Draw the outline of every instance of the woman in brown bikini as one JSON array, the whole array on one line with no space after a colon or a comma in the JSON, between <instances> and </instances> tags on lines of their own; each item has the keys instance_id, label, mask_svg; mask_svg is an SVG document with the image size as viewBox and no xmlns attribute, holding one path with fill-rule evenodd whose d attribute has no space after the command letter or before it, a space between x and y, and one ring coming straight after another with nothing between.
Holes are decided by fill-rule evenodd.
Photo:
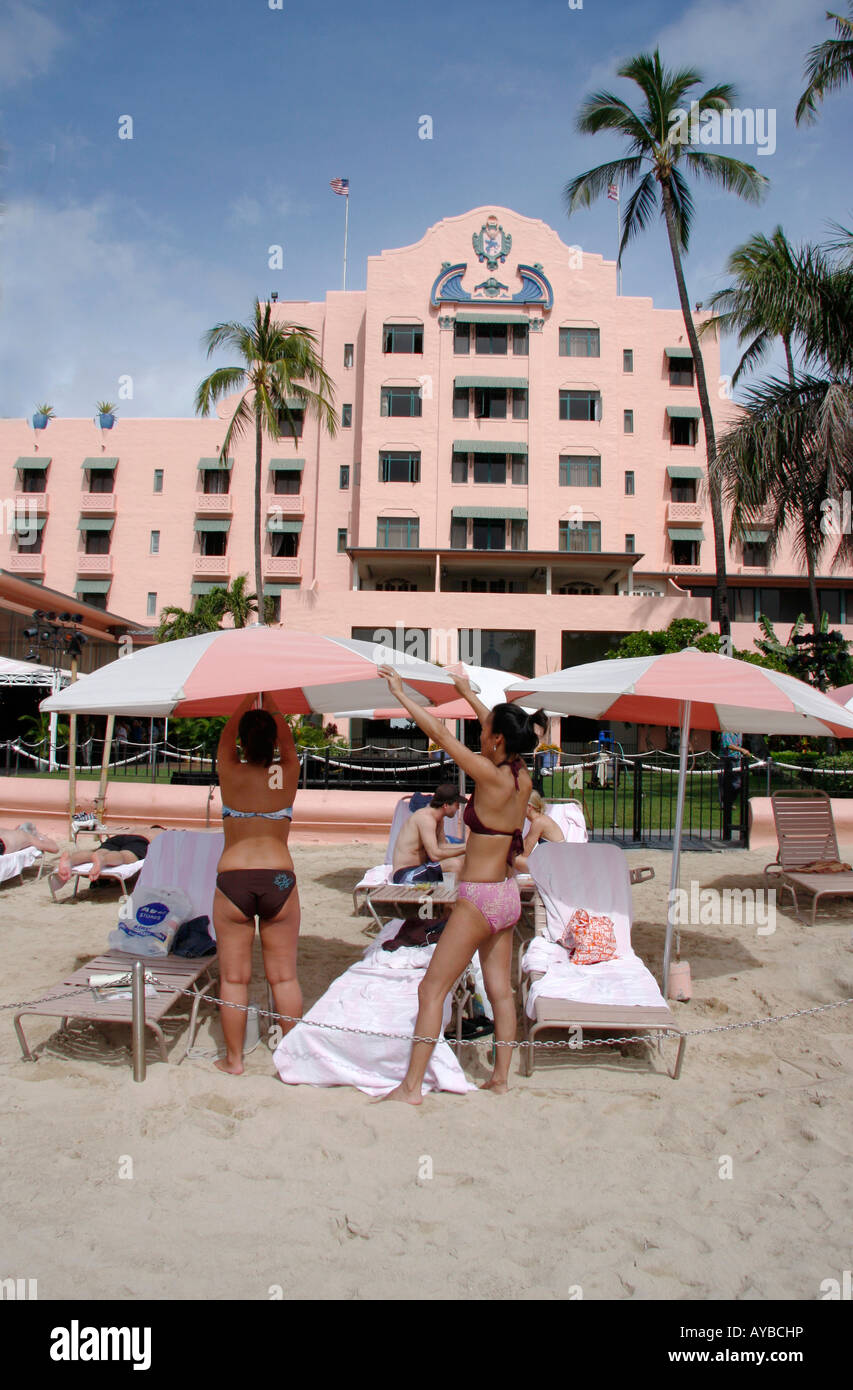
<instances>
[{"instance_id":1,"label":"woman in brown bikini","mask_svg":"<svg viewBox=\"0 0 853 1390\"><path fill-rule=\"evenodd\" d=\"M290 728L280 714L270 708L265 694L261 711L250 708L256 697L248 696L222 729L217 758L226 846L219 862L213 909L221 976L221 998L242 1008L225 1007L220 1011L227 1056L214 1064L220 1069L234 1075L242 1074L249 985L251 979L255 916L259 921L264 967L278 1012L298 1018L303 1006L296 966L300 911L293 863L287 843L299 773L299 762ZM246 759L241 761L238 739ZM285 1033L294 1025L281 1024Z\"/></svg>"},{"instance_id":2,"label":"woman in brown bikini","mask_svg":"<svg viewBox=\"0 0 853 1390\"><path fill-rule=\"evenodd\" d=\"M537 725L545 727L544 713L529 716L515 704L499 704L491 712L476 698L466 677L453 678L458 691L470 703L481 723L481 751L477 755L448 733L444 725L405 694L400 676L389 667L380 667L394 699L438 746L442 747L476 784L476 797L469 800L463 817L469 829L456 903L419 988L419 1009L415 1032L422 1037L439 1037L444 1000L458 977L478 951L487 993L494 1013L495 1039L497 1043L511 1043L516 1037L516 1009L511 985L512 929L520 915L520 896L511 864L523 847L521 831L532 785L521 754L532 752L537 742ZM405 1080L386 1098L421 1104L423 1080L434 1044L414 1042ZM511 1060L511 1048L498 1046L492 1076L483 1088L505 1093Z\"/></svg>"}]
</instances>

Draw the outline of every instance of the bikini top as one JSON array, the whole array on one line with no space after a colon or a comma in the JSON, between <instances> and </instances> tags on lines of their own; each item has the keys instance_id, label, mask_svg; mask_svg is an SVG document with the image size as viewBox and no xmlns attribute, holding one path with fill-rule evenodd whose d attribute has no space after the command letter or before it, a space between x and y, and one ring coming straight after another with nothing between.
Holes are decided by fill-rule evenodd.
<instances>
[{"instance_id":1,"label":"bikini top","mask_svg":"<svg viewBox=\"0 0 853 1390\"><path fill-rule=\"evenodd\" d=\"M463 821L472 832L485 835L504 835L510 837L510 843L506 863L511 865L515 857L523 852L524 843L521 829L517 828L511 832L489 828L481 822L476 812L473 797L466 805L463 815ZM509 765L512 771L516 788L518 787L518 757L511 760L506 760L497 766Z\"/></svg>"},{"instance_id":2,"label":"bikini top","mask_svg":"<svg viewBox=\"0 0 853 1390\"><path fill-rule=\"evenodd\" d=\"M292 806L268 813L238 810L229 807L223 804L222 809L222 815L223 819L230 817L238 819L261 818L273 820L287 819L292 820L294 811Z\"/></svg>"}]
</instances>

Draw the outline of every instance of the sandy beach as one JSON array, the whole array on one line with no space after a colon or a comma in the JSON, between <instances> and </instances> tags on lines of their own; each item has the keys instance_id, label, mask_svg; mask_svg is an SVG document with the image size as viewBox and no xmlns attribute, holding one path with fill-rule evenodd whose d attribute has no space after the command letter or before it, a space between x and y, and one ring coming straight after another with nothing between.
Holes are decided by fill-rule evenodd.
<instances>
[{"instance_id":1,"label":"sandy beach","mask_svg":"<svg viewBox=\"0 0 853 1390\"><path fill-rule=\"evenodd\" d=\"M22 1062L8 1010L0 1028L3 1190L1 1276L37 1279L39 1298L265 1299L276 1296L327 1299L567 1299L745 1300L822 1298L820 1284L850 1267L853 1134L853 1005L818 1016L688 1040L682 1078L672 1082L656 1054L643 1048L595 1060L563 1052L525 1080L514 1069L510 1094L429 1095L420 1109L375 1104L357 1090L282 1086L263 1042L248 1057L242 1078L225 1077L203 1060L164 1066L151 1046L147 1081L134 1085L129 1064L129 1030L81 1030L60 1039L52 1019L29 1019L27 1033L40 1055L36 1065ZM813 930L791 916L789 898L772 935L746 926L694 926L682 932L682 955L691 961L695 998L673 1007L680 1024L689 1030L783 1013L853 996L853 907L825 902ZM0 887L0 929L4 966L0 1003L28 1000L101 950L116 919L115 893L82 891L76 902L52 903L46 883L29 876L23 886ZM307 1008L364 949L366 919L352 915L351 889L377 852L365 845L293 847L302 903L301 979ZM634 949L657 971L662 953L670 856L662 851L633 851L629 861L654 865L657 878L634 889ZM682 885L760 888L765 851L683 855ZM475 1082L487 1076L487 1043L463 1048L465 1071ZM221 1035L209 1010L197 1045L213 1049ZM265 994L257 944L252 999L264 1006ZM184 1022L169 1029L172 1056L184 1054Z\"/></svg>"}]
</instances>

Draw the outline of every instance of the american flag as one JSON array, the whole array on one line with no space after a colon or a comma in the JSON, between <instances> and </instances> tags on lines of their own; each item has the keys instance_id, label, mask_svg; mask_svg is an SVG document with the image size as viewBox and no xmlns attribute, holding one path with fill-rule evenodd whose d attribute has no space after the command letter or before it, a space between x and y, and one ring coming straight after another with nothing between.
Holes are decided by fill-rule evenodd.
<instances>
[{"instance_id":1,"label":"american flag","mask_svg":"<svg viewBox=\"0 0 853 1390\"><path fill-rule=\"evenodd\" d=\"M619 199L619 190L617 184L611 183L608 188L607 195L608 199L618 201Z\"/></svg>"},{"instance_id":2,"label":"american flag","mask_svg":"<svg viewBox=\"0 0 853 1390\"><path fill-rule=\"evenodd\" d=\"M348 196L349 192L349 180L345 178L335 178L330 182L330 186L335 193L342 196Z\"/></svg>"}]
</instances>

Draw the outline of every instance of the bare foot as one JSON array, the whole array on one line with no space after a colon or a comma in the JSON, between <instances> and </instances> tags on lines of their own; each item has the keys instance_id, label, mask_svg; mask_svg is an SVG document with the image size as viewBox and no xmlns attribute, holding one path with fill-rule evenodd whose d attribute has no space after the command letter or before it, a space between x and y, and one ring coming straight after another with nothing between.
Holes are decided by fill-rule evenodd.
<instances>
[{"instance_id":1,"label":"bare foot","mask_svg":"<svg viewBox=\"0 0 853 1390\"><path fill-rule=\"evenodd\" d=\"M483 1084L479 1089L486 1090L490 1090L497 1094L506 1094L508 1091L508 1083L503 1080L498 1080L492 1078Z\"/></svg>"},{"instance_id":2,"label":"bare foot","mask_svg":"<svg viewBox=\"0 0 853 1390\"><path fill-rule=\"evenodd\" d=\"M92 882L97 880L101 873L102 865L97 850L92 855L92 867L88 876Z\"/></svg>"},{"instance_id":3,"label":"bare foot","mask_svg":"<svg viewBox=\"0 0 853 1390\"><path fill-rule=\"evenodd\" d=\"M227 1057L214 1061L214 1066L221 1071L233 1075L239 1075L243 1074L243 1066L242 1059L236 1063L232 1063Z\"/></svg>"},{"instance_id":4,"label":"bare foot","mask_svg":"<svg viewBox=\"0 0 853 1390\"><path fill-rule=\"evenodd\" d=\"M411 1105L420 1105L422 1102L422 1095L419 1087L417 1091L411 1090L402 1084L380 1100L384 1101L395 1101L407 1103Z\"/></svg>"},{"instance_id":5,"label":"bare foot","mask_svg":"<svg viewBox=\"0 0 853 1390\"><path fill-rule=\"evenodd\" d=\"M64 852L60 857L57 865L56 872L51 877L57 879L59 884L63 884L68 882L71 873L70 852Z\"/></svg>"}]
</instances>

